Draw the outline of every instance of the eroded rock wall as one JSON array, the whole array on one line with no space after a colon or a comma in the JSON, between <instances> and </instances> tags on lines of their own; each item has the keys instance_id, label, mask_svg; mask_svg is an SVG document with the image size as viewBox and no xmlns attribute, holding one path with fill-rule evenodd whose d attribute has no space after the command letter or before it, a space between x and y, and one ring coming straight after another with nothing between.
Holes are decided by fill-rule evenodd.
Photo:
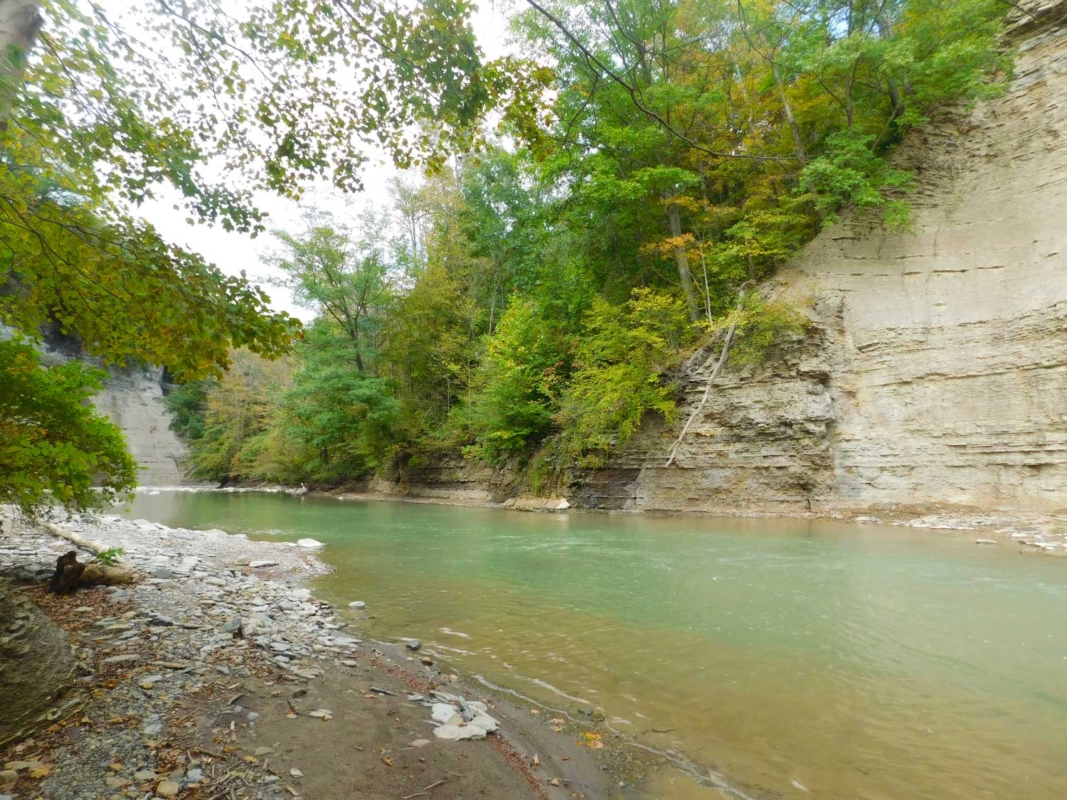
<instances>
[{"instance_id":1,"label":"eroded rock wall","mask_svg":"<svg viewBox=\"0 0 1067 800\"><path fill-rule=\"evenodd\" d=\"M159 369L133 369L113 373L106 383L104 390L93 398L94 405L123 430L129 450L139 464L138 485L149 487L176 486L187 482L182 466L187 450L169 426L170 418L163 405Z\"/></svg>"},{"instance_id":2,"label":"eroded rock wall","mask_svg":"<svg viewBox=\"0 0 1067 800\"><path fill-rule=\"evenodd\" d=\"M611 469L583 476L574 488L575 498L589 506L641 510L784 513L879 506L949 504L1052 510L1067 508L1067 18L1065 2L1031 3L1035 16L1019 15L1013 41L1018 48L1015 77L1004 95L919 132L898 151L902 163L918 173L913 233L890 233L856 218L822 233L781 277L778 291L811 308L814 324L806 340L783 347L766 366L749 371L727 370L681 449L677 467L662 466L676 432L652 424L633 440ZM690 374L681 411L683 421L702 395L706 367Z\"/></svg>"}]
</instances>

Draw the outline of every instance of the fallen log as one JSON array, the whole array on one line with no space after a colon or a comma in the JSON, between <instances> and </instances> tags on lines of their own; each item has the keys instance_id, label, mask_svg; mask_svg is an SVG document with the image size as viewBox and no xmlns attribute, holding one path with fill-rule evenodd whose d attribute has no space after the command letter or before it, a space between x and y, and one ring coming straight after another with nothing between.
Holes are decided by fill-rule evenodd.
<instances>
[{"instance_id":1,"label":"fallen log","mask_svg":"<svg viewBox=\"0 0 1067 800\"><path fill-rule=\"evenodd\" d=\"M54 535L67 540L76 546L94 553L98 555L107 549L105 546L97 542L86 539L78 534L64 529L52 523L46 522L41 523L43 528Z\"/></svg>"},{"instance_id":2,"label":"fallen log","mask_svg":"<svg viewBox=\"0 0 1067 800\"><path fill-rule=\"evenodd\" d=\"M123 585L133 583L138 576L131 569L92 562L86 565L77 561L77 551L70 551L57 558L55 572L50 581L49 587L52 592L58 594L68 593L80 588L98 585Z\"/></svg>"}]
</instances>

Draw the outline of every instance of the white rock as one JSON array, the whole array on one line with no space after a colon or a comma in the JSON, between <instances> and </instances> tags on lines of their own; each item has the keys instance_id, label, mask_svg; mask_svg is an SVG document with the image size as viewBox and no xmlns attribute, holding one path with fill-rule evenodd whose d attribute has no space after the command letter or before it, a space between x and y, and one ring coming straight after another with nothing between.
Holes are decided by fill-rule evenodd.
<instances>
[{"instance_id":1,"label":"white rock","mask_svg":"<svg viewBox=\"0 0 1067 800\"><path fill-rule=\"evenodd\" d=\"M444 725L434 730L434 736L441 739L450 740L459 740L482 739L486 738L486 731L482 728L476 726L468 725L462 727L458 725Z\"/></svg>"},{"instance_id":2,"label":"white rock","mask_svg":"<svg viewBox=\"0 0 1067 800\"><path fill-rule=\"evenodd\" d=\"M358 609L362 609L366 607L366 603L363 601L353 601L348 604L350 608Z\"/></svg>"},{"instance_id":3,"label":"white rock","mask_svg":"<svg viewBox=\"0 0 1067 800\"><path fill-rule=\"evenodd\" d=\"M249 566L253 568L260 568L273 566L277 566L278 562L271 560L258 560L249 562Z\"/></svg>"},{"instance_id":4,"label":"white rock","mask_svg":"<svg viewBox=\"0 0 1067 800\"><path fill-rule=\"evenodd\" d=\"M434 721L447 725L452 723L453 719L457 717L462 721L462 717L458 714L451 704L443 703L433 703L431 711L431 716Z\"/></svg>"},{"instance_id":5,"label":"white rock","mask_svg":"<svg viewBox=\"0 0 1067 800\"><path fill-rule=\"evenodd\" d=\"M487 732L495 732L499 727L499 723L493 718L484 714L478 714L469 724L469 725L481 728Z\"/></svg>"},{"instance_id":6,"label":"white rock","mask_svg":"<svg viewBox=\"0 0 1067 800\"><path fill-rule=\"evenodd\" d=\"M305 588L300 589L296 589L290 592L289 596L293 599L299 601L311 600L312 595L311 591Z\"/></svg>"},{"instance_id":7,"label":"white rock","mask_svg":"<svg viewBox=\"0 0 1067 800\"><path fill-rule=\"evenodd\" d=\"M312 538L301 538L296 543L299 547L306 548L319 548L324 546L324 543L318 541Z\"/></svg>"}]
</instances>

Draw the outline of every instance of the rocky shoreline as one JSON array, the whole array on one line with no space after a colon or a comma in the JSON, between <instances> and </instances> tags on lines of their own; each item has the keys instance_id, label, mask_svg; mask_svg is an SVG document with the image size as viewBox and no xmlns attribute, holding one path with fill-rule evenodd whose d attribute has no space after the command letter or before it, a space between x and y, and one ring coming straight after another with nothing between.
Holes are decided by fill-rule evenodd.
<instances>
[{"instance_id":1,"label":"rocky shoreline","mask_svg":"<svg viewBox=\"0 0 1067 800\"><path fill-rule=\"evenodd\" d=\"M40 714L34 735L1 751L0 797L43 797L70 800L106 798L169 798L420 797L615 797L614 786L591 754L541 717L465 686L425 657L363 640L352 629L363 610L340 610L316 599L303 583L328 569L308 547L257 541L215 530L193 531L109 516L61 521L60 527L110 548L123 548L122 562L144 576L132 586L92 588L67 596L48 595L44 586L58 556L74 547L40 527L6 515L0 537L0 578L5 588L36 604L68 636L73 674L70 689ZM445 738L483 739L499 722L505 735L493 733L483 742L449 741Z\"/></svg>"}]
</instances>

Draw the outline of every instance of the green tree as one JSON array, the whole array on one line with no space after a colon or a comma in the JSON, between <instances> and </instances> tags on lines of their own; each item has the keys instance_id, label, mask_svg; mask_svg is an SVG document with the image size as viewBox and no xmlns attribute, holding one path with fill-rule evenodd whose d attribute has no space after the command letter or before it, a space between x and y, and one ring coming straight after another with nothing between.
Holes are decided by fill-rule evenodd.
<instances>
[{"instance_id":1,"label":"green tree","mask_svg":"<svg viewBox=\"0 0 1067 800\"><path fill-rule=\"evenodd\" d=\"M587 315L581 343L576 352L573 376L563 395L560 414L565 456L582 466L601 466L613 449L625 443L637 430L647 413L659 413L670 423L676 418L673 388L663 380L664 375L679 363L683 348L693 341L695 332L688 323L685 305L669 295L639 288L621 309L597 298Z\"/></svg>"},{"instance_id":2,"label":"green tree","mask_svg":"<svg viewBox=\"0 0 1067 800\"><path fill-rule=\"evenodd\" d=\"M135 486L136 466L128 454L120 431L92 409L87 401L100 389L105 373L76 360L46 369L40 364L37 351L25 342L9 340L0 343L0 499L32 514L54 501L76 510L91 509L110 502Z\"/></svg>"}]
</instances>

